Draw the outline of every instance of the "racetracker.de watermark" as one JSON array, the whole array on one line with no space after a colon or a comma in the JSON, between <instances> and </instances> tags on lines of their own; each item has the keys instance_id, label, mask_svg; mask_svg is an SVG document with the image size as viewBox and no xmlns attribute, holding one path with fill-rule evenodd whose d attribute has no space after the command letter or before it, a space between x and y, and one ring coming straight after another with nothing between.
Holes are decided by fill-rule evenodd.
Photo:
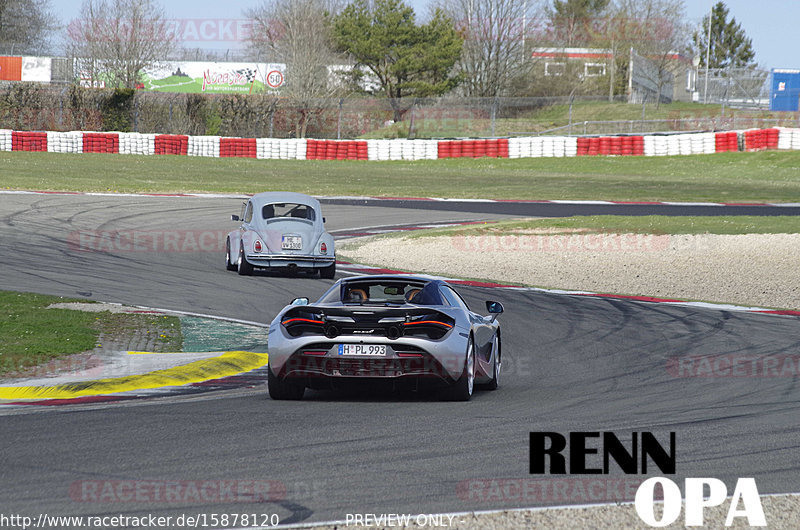
<instances>
[{"instance_id":1,"label":"racetracker.de watermark","mask_svg":"<svg viewBox=\"0 0 800 530\"><path fill-rule=\"evenodd\" d=\"M451 244L456 250L466 252L638 252L663 251L670 248L671 236L667 235L639 234L594 234L542 235L492 235L472 236L460 235L451 237Z\"/></svg>"},{"instance_id":2,"label":"racetracker.de watermark","mask_svg":"<svg viewBox=\"0 0 800 530\"><path fill-rule=\"evenodd\" d=\"M677 378L761 378L784 377L800 377L800 354L765 355L761 356L744 354L722 354L718 355L675 357L668 359L666 368L670 375Z\"/></svg>"},{"instance_id":3,"label":"racetracker.de watermark","mask_svg":"<svg viewBox=\"0 0 800 530\"><path fill-rule=\"evenodd\" d=\"M302 372L304 377L329 379L330 375L343 376L357 376L363 378L377 378L389 375L415 374L415 379L426 380L447 379L463 371L463 359L452 359L438 360L427 356L421 357L401 358L397 360L388 360L384 358L364 359L356 365L352 364L353 358L343 359L336 355L332 357L322 355L326 350L318 350L304 351L305 355L291 356L284 365L284 372ZM523 377L529 377L535 373L533 361L521 356L509 356L502 359L501 372L504 376L512 374Z\"/></svg>"},{"instance_id":4,"label":"racetracker.de watermark","mask_svg":"<svg viewBox=\"0 0 800 530\"><path fill-rule=\"evenodd\" d=\"M283 482L272 480L215 480L82 480L71 483L69 489L69 497L76 502L99 503L137 503L141 502L152 503L242 503L282 501L287 498L288 488Z\"/></svg>"},{"instance_id":5,"label":"racetracker.de watermark","mask_svg":"<svg viewBox=\"0 0 800 530\"><path fill-rule=\"evenodd\" d=\"M95 38L112 42L119 40L121 34L128 34L135 28L140 32L144 29L148 34L182 42L246 42L252 40L260 40L261 37L253 33L253 21L249 19L197 18L184 18L166 19L159 21L135 22L129 19L111 17L98 20L76 19L71 20L67 26L67 32L78 40L84 35L90 34Z\"/></svg>"},{"instance_id":6,"label":"racetracker.de watermark","mask_svg":"<svg viewBox=\"0 0 800 530\"><path fill-rule=\"evenodd\" d=\"M637 489L644 480L640 478L597 478L559 478L537 479L516 478L470 479L459 482L457 486L457 496L463 501L470 503L522 502L532 504L618 502L634 501Z\"/></svg>"},{"instance_id":7,"label":"racetracker.de watermark","mask_svg":"<svg viewBox=\"0 0 800 530\"><path fill-rule=\"evenodd\" d=\"M227 232L211 230L122 230L116 231L82 230L71 232L67 238L68 250L80 252L99 252L122 253L129 252L180 253L203 252L224 252Z\"/></svg>"}]
</instances>

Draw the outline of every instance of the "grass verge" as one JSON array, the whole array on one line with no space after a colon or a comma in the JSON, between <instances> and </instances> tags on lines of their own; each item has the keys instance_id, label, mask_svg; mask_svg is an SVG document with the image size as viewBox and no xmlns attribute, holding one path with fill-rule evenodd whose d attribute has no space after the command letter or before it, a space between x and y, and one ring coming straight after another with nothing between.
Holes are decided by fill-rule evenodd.
<instances>
[{"instance_id":1,"label":"grass verge","mask_svg":"<svg viewBox=\"0 0 800 530\"><path fill-rule=\"evenodd\" d=\"M629 233L662 235L663 234L787 234L800 233L800 216L630 216L600 215L598 216L578 216L563 218L526 219L438 229L404 232L390 235L414 238L458 235L463 236L472 236L491 235L495 236L518 235L556 235L573 233L577 231L584 233Z\"/></svg>"},{"instance_id":2,"label":"grass verge","mask_svg":"<svg viewBox=\"0 0 800 530\"><path fill-rule=\"evenodd\" d=\"M119 192L188 192L253 193L269 190L295 191L317 195L355 195L468 198L747 202L800 202L800 152L766 152L664 157L592 157L505 159L452 159L448 160L372 162L358 161L294 161L137 155L0 152L0 171L5 189Z\"/></svg>"},{"instance_id":3,"label":"grass verge","mask_svg":"<svg viewBox=\"0 0 800 530\"><path fill-rule=\"evenodd\" d=\"M793 127L792 118L785 113L774 113L762 110L736 109L723 109L720 105L704 104L689 102L674 102L670 104L652 104L642 105L617 102L578 100L571 105L565 104L548 105L534 110L518 112L514 117L496 118L493 129L488 107L483 112L457 111L431 116L424 112L415 114L414 131L417 138L512 135L522 132L537 133L568 125L571 116L574 132L583 131L583 122L616 122L616 130L628 133L651 131L654 126L661 130L673 130L677 127L701 129L707 127L709 119L715 119L719 123L735 123L737 127L771 126L776 119ZM410 124L410 112L406 120L365 133L362 138L404 138L408 136ZM611 130L611 125L596 127L590 125L588 131ZM655 126L650 120L661 120ZM760 120L771 120L765 124ZM642 123L643 118L649 122Z\"/></svg>"},{"instance_id":4,"label":"grass verge","mask_svg":"<svg viewBox=\"0 0 800 530\"><path fill-rule=\"evenodd\" d=\"M156 343L165 350L181 349L182 341L180 330L180 320L175 317L164 317L160 315L114 314L108 312L92 313L67 309L47 309L53 303L77 301L56 296L0 291L0 375L16 372L72 354L89 351L100 345L98 341L100 335L118 340L141 333L157 333Z\"/></svg>"}]
</instances>

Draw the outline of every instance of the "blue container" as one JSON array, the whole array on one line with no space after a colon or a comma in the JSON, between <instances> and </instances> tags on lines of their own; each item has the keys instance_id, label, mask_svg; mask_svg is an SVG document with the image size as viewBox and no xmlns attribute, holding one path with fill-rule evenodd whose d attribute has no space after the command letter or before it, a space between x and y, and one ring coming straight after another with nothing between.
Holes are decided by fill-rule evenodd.
<instances>
[{"instance_id":1,"label":"blue container","mask_svg":"<svg viewBox=\"0 0 800 530\"><path fill-rule=\"evenodd\" d=\"M799 106L800 100L800 70L796 69L772 69L771 74L772 79L770 97L770 111L796 111L800 110Z\"/></svg>"}]
</instances>

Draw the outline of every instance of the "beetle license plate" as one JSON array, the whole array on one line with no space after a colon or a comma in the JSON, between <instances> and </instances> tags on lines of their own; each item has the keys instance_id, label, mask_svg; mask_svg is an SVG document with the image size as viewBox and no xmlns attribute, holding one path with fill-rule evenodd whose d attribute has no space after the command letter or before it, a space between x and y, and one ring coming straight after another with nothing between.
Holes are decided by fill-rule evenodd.
<instances>
[{"instance_id":1,"label":"beetle license plate","mask_svg":"<svg viewBox=\"0 0 800 530\"><path fill-rule=\"evenodd\" d=\"M338 354L341 355L364 356L386 356L386 345L352 344L340 344L338 347Z\"/></svg>"},{"instance_id":2,"label":"beetle license plate","mask_svg":"<svg viewBox=\"0 0 800 530\"><path fill-rule=\"evenodd\" d=\"M288 236L284 235L282 238L282 249L289 250L302 250L302 238L299 236Z\"/></svg>"}]
</instances>

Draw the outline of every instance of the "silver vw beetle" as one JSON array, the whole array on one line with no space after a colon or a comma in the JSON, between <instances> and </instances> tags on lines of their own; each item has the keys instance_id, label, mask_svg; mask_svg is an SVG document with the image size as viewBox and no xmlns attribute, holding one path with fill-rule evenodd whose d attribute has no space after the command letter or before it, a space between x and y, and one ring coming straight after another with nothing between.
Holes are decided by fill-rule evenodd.
<instances>
[{"instance_id":1,"label":"silver vw beetle","mask_svg":"<svg viewBox=\"0 0 800 530\"><path fill-rule=\"evenodd\" d=\"M497 389L502 359L500 325L496 318L504 309L500 302L486 301L487 317L473 312L462 298L447 282L423 276L389 275L370 275L339 279L316 303L310 304L307 298L297 298L276 316L269 327L268 390L272 399L301 399L306 387L322 389L341 383L369 380L387 380L397 384L406 382L417 386L427 383L442 387L445 399L469 401L476 386L491 390Z\"/></svg>"},{"instance_id":2,"label":"silver vw beetle","mask_svg":"<svg viewBox=\"0 0 800 530\"><path fill-rule=\"evenodd\" d=\"M293 272L302 271L314 273L319 272L322 278L333 279L335 274L335 250L333 237L324 230L324 222L319 201L307 195L290 192L267 192L254 195L243 204L241 215L231 215L232 220L241 222L240 227L228 234L226 242L226 269L237 270L240 275L250 275L255 268L260 268Z\"/></svg>"}]
</instances>

